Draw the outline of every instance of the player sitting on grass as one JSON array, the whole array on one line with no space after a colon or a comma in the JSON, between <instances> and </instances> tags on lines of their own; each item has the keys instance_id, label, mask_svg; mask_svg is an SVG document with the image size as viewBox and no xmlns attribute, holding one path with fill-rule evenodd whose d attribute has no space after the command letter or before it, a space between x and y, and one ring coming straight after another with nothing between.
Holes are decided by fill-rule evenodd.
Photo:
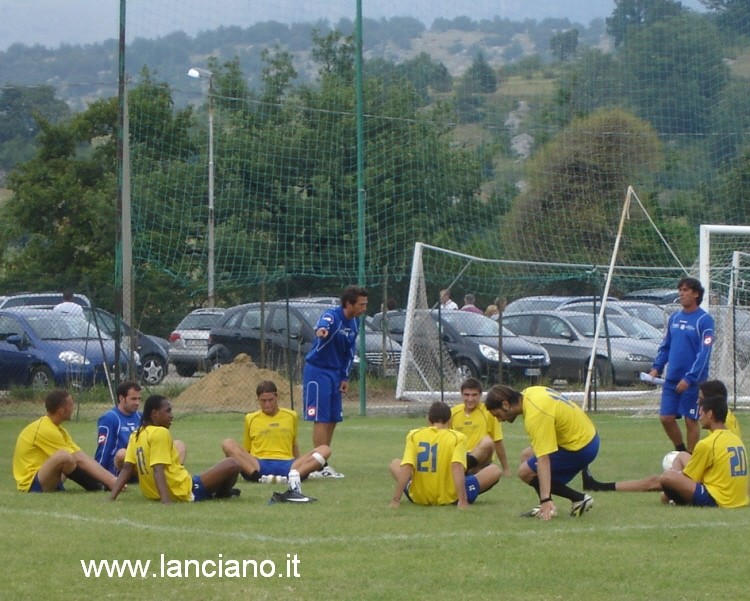
<instances>
[{"instance_id":1,"label":"player sitting on grass","mask_svg":"<svg viewBox=\"0 0 750 601\"><path fill-rule=\"evenodd\" d=\"M321 445L304 455L300 455L297 436L298 430L298 417L295 411L279 407L277 386L273 381L263 381L258 384L256 392L260 409L245 415L243 446L233 439L226 439L222 446L225 455L234 459L240 464L242 477L249 481L259 481L262 476L279 476L288 477L291 472L296 471L302 480L314 471L322 469L331 454L330 446ZM291 478L289 484L291 492L301 495L301 490L298 479Z\"/></svg>"},{"instance_id":2,"label":"player sitting on grass","mask_svg":"<svg viewBox=\"0 0 750 601\"><path fill-rule=\"evenodd\" d=\"M593 476L588 467L582 472L584 490L603 491L648 492L661 491L660 475L637 480L614 482L600 482ZM740 427L735 415L728 407L728 392L724 383L719 380L707 380L699 384L699 405L706 398L717 396L722 398L727 408L725 427L740 439L742 438ZM676 455L671 466L674 470L682 470L690 459L691 454L680 450Z\"/></svg>"},{"instance_id":3,"label":"player sitting on grass","mask_svg":"<svg viewBox=\"0 0 750 601\"><path fill-rule=\"evenodd\" d=\"M53 390L46 396L45 405L48 414L36 420L24 428L18 437L13 458L13 472L19 492L51 492L64 490L63 481L66 478L77 483L89 491L101 491L103 487L112 488L115 483L115 476L106 470L92 458L84 453L61 424L70 419L75 404L72 397L66 390Z\"/></svg>"},{"instance_id":4,"label":"player sitting on grass","mask_svg":"<svg viewBox=\"0 0 750 601\"><path fill-rule=\"evenodd\" d=\"M131 436L127 448L124 463L110 496L114 501L130 479L137 465L139 487L146 498L169 504L174 501L199 501L240 495L239 490L233 488L240 471L240 466L236 460L229 458L223 460L200 475L191 476L182 463L186 449L183 444L173 441L169 429L173 420L171 403L165 396L153 395L146 400L141 425Z\"/></svg>"},{"instance_id":5,"label":"player sitting on grass","mask_svg":"<svg viewBox=\"0 0 750 601\"><path fill-rule=\"evenodd\" d=\"M461 397L463 402L452 408L450 427L465 434L469 451L467 455L467 473L474 474L487 465L492 461L493 451L497 454L505 477L511 476L504 444L502 428L499 421L487 411L485 405L481 402L482 386L480 381L472 377L465 380L461 385Z\"/></svg>"},{"instance_id":6,"label":"player sitting on grass","mask_svg":"<svg viewBox=\"0 0 750 601\"><path fill-rule=\"evenodd\" d=\"M746 451L741 439L737 435L726 428L727 402L721 395L700 398L698 415L701 428L709 430L710 434L697 443L692 454L682 451L675 457L672 467L660 474L637 480L603 483L598 483L605 490L637 492L662 491L662 502L680 505L733 508L748 506L750 502L748 495L748 468Z\"/></svg>"},{"instance_id":7,"label":"player sitting on grass","mask_svg":"<svg viewBox=\"0 0 750 601\"><path fill-rule=\"evenodd\" d=\"M419 505L442 505L455 504L462 509L475 501L478 495L492 488L500 479L502 470L494 463L483 468L475 475L466 475L466 436L460 432L450 429L451 409L446 403L436 402L431 405L428 414L429 426L412 430L408 433L402 460L394 459L390 465L390 473L396 481L394 493L390 505L393 509L399 506L403 493L412 502Z\"/></svg>"}]
</instances>

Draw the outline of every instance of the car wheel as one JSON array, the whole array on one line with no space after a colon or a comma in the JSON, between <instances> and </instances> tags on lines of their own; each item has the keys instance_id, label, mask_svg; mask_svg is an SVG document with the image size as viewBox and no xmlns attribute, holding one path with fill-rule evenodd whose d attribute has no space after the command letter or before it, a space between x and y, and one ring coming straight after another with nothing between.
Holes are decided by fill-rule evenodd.
<instances>
[{"instance_id":1,"label":"car wheel","mask_svg":"<svg viewBox=\"0 0 750 601\"><path fill-rule=\"evenodd\" d=\"M474 364L470 360L466 359L461 359L458 363L457 368L457 372L459 377L461 381L465 380L470 377L477 378L479 377L479 371Z\"/></svg>"},{"instance_id":2,"label":"car wheel","mask_svg":"<svg viewBox=\"0 0 750 601\"><path fill-rule=\"evenodd\" d=\"M157 356L148 356L142 360L142 379L145 384L150 385L157 385L162 382L166 374L166 365L163 359Z\"/></svg>"},{"instance_id":3,"label":"car wheel","mask_svg":"<svg viewBox=\"0 0 750 601\"><path fill-rule=\"evenodd\" d=\"M54 377L52 371L47 366L41 365L43 366L38 366L32 369L30 379L32 388L39 390L46 390L52 388L54 385Z\"/></svg>"},{"instance_id":4,"label":"car wheel","mask_svg":"<svg viewBox=\"0 0 750 601\"><path fill-rule=\"evenodd\" d=\"M599 388L606 387L611 387L614 381L612 369L608 361L603 358L596 358L594 364L594 372L592 375L592 384ZM583 371L585 375L588 368L588 364L586 364Z\"/></svg>"},{"instance_id":5,"label":"car wheel","mask_svg":"<svg viewBox=\"0 0 750 601\"><path fill-rule=\"evenodd\" d=\"M180 364L175 364L175 368L178 375L184 377L189 377L193 376L196 370L195 366L190 364L184 364L178 363Z\"/></svg>"}]
</instances>

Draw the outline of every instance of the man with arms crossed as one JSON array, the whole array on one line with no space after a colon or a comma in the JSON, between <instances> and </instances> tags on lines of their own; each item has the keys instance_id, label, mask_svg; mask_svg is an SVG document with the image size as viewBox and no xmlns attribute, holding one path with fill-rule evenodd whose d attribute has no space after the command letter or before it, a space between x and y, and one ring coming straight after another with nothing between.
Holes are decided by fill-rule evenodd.
<instances>
[{"instance_id":1,"label":"man with arms crossed","mask_svg":"<svg viewBox=\"0 0 750 601\"><path fill-rule=\"evenodd\" d=\"M696 278L686 277L678 282L679 301L682 308L669 317L665 336L649 373L654 377L659 376L667 365L667 371L661 397L660 418L663 428L677 451L692 451L699 439L698 412L698 384L707 379L711 352L715 335L713 318L699 306L703 300L704 288ZM677 420L684 416L686 431L686 446Z\"/></svg>"},{"instance_id":2,"label":"man with arms crossed","mask_svg":"<svg viewBox=\"0 0 750 601\"><path fill-rule=\"evenodd\" d=\"M547 520L556 515L556 509L552 494L569 499L572 503L570 515L577 518L593 506L593 497L572 489L567 484L596 458L599 448L599 437L592 422L583 410L556 390L540 386L532 386L520 392L503 385L496 385L488 391L485 403L489 412L501 421L513 422L519 415L523 416L524 426L532 445L522 453L522 463L518 471L521 480L533 487L539 496L539 505L523 515Z\"/></svg>"},{"instance_id":3,"label":"man with arms crossed","mask_svg":"<svg viewBox=\"0 0 750 601\"><path fill-rule=\"evenodd\" d=\"M451 411L451 421L449 427L463 433L467 438L467 446L469 450L467 456L467 473L474 474L492 461L493 450L497 455L505 477L511 476L503 440L502 428L498 420L488 412L485 406L481 401L482 391L481 382L475 378L469 378L461 384L461 397L463 402L453 407Z\"/></svg>"},{"instance_id":4,"label":"man with arms crossed","mask_svg":"<svg viewBox=\"0 0 750 601\"><path fill-rule=\"evenodd\" d=\"M138 383L130 381L124 381L116 388L117 400L117 405L100 417L98 421L97 444L95 455L95 460L112 474L117 475L122 467L128 442L131 434L137 430L141 422L141 414L138 410L141 402L141 388Z\"/></svg>"},{"instance_id":5,"label":"man with arms crossed","mask_svg":"<svg viewBox=\"0 0 750 601\"><path fill-rule=\"evenodd\" d=\"M390 465L390 472L396 483L390 507L397 508L404 493L411 502L420 505L440 505L457 504L459 509L463 509L476 500L477 496L493 487L501 477L500 467L493 464L486 466L475 475L466 475L466 435L449 428L451 413L449 405L439 401L432 404L428 413L429 426L412 430L408 433L402 460L394 459Z\"/></svg>"},{"instance_id":6,"label":"man with arms crossed","mask_svg":"<svg viewBox=\"0 0 750 601\"><path fill-rule=\"evenodd\" d=\"M89 491L102 490L102 485L111 489L115 483L115 476L106 470L93 459L84 453L61 424L70 419L75 404L72 397L66 390L53 390L46 396L45 403L47 414L25 427L18 437L13 458L13 473L17 483L18 490L24 492L51 492L63 490L63 476L77 483Z\"/></svg>"},{"instance_id":7,"label":"man with arms crossed","mask_svg":"<svg viewBox=\"0 0 750 601\"><path fill-rule=\"evenodd\" d=\"M348 391L349 375L356 352L356 342L359 329L357 320L367 310L367 290L354 286L348 286L342 293L340 306L330 308L322 314L315 327L315 338L312 348L306 356L303 377L303 392L305 412L305 420L314 422L312 434L313 448L325 446L330 447L336 423L343 421L342 395ZM330 466L326 466L319 475L334 477L344 477Z\"/></svg>"},{"instance_id":8,"label":"man with arms crossed","mask_svg":"<svg viewBox=\"0 0 750 601\"><path fill-rule=\"evenodd\" d=\"M224 454L237 460L240 466L243 479L250 481L258 481L263 475L288 476L291 470L296 470L302 480L312 472L322 468L331 454L330 448L323 444L301 457L297 440L298 418L296 411L278 407L278 394L276 384L271 381L263 381L258 384L256 391L260 410L246 414L244 422L244 437L242 446L235 439L226 439L222 445ZM289 477L289 489L301 495L300 483Z\"/></svg>"}]
</instances>

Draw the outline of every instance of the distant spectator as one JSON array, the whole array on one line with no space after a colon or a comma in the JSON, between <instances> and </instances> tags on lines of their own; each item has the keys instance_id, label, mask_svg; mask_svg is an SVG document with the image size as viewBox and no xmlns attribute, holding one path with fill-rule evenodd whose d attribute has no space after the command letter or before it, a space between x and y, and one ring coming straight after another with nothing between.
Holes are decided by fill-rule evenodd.
<instances>
[{"instance_id":1,"label":"distant spectator","mask_svg":"<svg viewBox=\"0 0 750 601\"><path fill-rule=\"evenodd\" d=\"M78 315L83 316L84 314L82 306L74 302L74 295L72 289L67 289L63 291L63 302L56 305L53 309L54 312L70 315Z\"/></svg>"},{"instance_id":2,"label":"distant spectator","mask_svg":"<svg viewBox=\"0 0 750 601\"><path fill-rule=\"evenodd\" d=\"M457 304L451 299L450 289L443 289L440 293L440 307L442 311L449 310L457 310L458 308Z\"/></svg>"},{"instance_id":3,"label":"distant spectator","mask_svg":"<svg viewBox=\"0 0 750 601\"><path fill-rule=\"evenodd\" d=\"M397 303L395 299L391 297L387 300L386 304L386 308L388 311L392 311L397 309Z\"/></svg>"},{"instance_id":4,"label":"distant spectator","mask_svg":"<svg viewBox=\"0 0 750 601\"><path fill-rule=\"evenodd\" d=\"M503 313L508 303L507 304L507 299L508 298L499 296L494 299L494 303L493 303L497 308L499 313Z\"/></svg>"},{"instance_id":5,"label":"distant spectator","mask_svg":"<svg viewBox=\"0 0 750 601\"><path fill-rule=\"evenodd\" d=\"M475 306L475 298L473 294L466 294L464 298L464 304L461 308L462 311L465 311L479 314L483 314L483 311Z\"/></svg>"},{"instance_id":6,"label":"distant spectator","mask_svg":"<svg viewBox=\"0 0 750 601\"><path fill-rule=\"evenodd\" d=\"M494 320L498 320L499 316L499 310L496 304L491 304L487 306L484 314Z\"/></svg>"}]
</instances>

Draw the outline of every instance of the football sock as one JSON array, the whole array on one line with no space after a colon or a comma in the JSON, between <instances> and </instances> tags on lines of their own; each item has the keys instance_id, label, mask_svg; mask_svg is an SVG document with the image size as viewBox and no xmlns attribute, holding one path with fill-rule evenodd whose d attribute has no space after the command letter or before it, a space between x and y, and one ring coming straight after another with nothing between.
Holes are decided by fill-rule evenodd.
<instances>
[{"instance_id":1,"label":"football sock","mask_svg":"<svg viewBox=\"0 0 750 601\"><path fill-rule=\"evenodd\" d=\"M261 473L258 469L249 474L245 472L241 472L241 475L244 480L251 482L258 482L261 477Z\"/></svg>"},{"instance_id":2,"label":"football sock","mask_svg":"<svg viewBox=\"0 0 750 601\"><path fill-rule=\"evenodd\" d=\"M103 491L106 487L81 468L77 466L70 474L66 474L67 478L75 482L88 491Z\"/></svg>"},{"instance_id":3,"label":"football sock","mask_svg":"<svg viewBox=\"0 0 750 601\"><path fill-rule=\"evenodd\" d=\"M601 482L595 479L587 466L582 472L583 484L584 491L612 491L616 490L615 482Z\"/></svg>"},{"instance_id":4,"label":"football sock","mask_svg":"<svg viewBox=\"0 0 750 601\"><path fill-rule=\"evenodd\" d=\"M468 453L467 454L466 458L467 466L467 470L471 470L472 469L478 465L478 460L472 454Z\"/></svg>"},{"instance_id":5,"label":"football sock","mask_svg":"<svg viewBox=\"0 0 750 601\"><path fill-rule=\"evenodd\" d=\"M567 498L573 502L577 502L583 500L585 496L583 493L574 490L564 484L552 481L551 484L551 494L557 496Z\"/></svg>"}]
</instances>

